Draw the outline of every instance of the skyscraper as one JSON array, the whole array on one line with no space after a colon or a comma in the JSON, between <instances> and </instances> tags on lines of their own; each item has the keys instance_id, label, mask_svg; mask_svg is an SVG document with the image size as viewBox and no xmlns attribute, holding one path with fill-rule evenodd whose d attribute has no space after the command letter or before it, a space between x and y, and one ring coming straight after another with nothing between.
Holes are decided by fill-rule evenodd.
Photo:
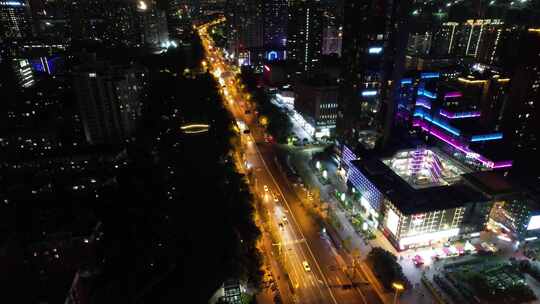
<instances>
[{"instance_id":1,"label":"skyscraper","mask_svg":"<svg viewBox=\"0 0 540 304\"><path fill-rule=\"evenodd\" d=\"M531 28L520 33L517 33L514 41L516 41L514 49L516 50L515 57L509 65L515 67L511 77L509 96L503 119L503 130L513 146L517 155L516 160L523 167L529 167L538 163L537 159L540 134L540 29Z\"/></svg>"},{"instance_id":2,"label":"skyscraper","mask_svg":"<svg viewBox=\"0 0 540 304\"><path fill-rule=\"evenodd\" d=\"M407 1L387 1L371 0L353 1L345 1L342 57L343 65L342 90L340 100L340 113L337 127L338 137L345 143L356 143L360 141L370 147L374 147L373 138L378 141L382 134L382 144L388 140L393 122L395 109L394 96L394 86L400 82L403 71L408 32L407 23L411 2ZM360 133L367 130L376 136L369 136L369 143L363 140Z\"/></svg>"},{"instance_id":3,"label":"skyscraper","mask_svg":"<svg viewBox=\"0 0 540 304\"><path fill-rule=\"evenodd\" d=\"M255 48L259 48L263 47L263 3L259 0L228 0L226 6L225 11L227 19L227 27L229 39L228 52L237 55L237 57L241 57L241 53L245 53L247 49Z\"/></svg>"},{"instance_id":4,"label":"skyscraper","mask_svg":"<svg viewBox=\"0 0 540 304\"><path fill-rule=\"evenodd\" d=\"M74 79L74 89L79 107L86 139L89 144L100 144L104 143L119 144L134 133L137 120L141 113L141 102L144 95L145 79L145 69L134 66L111 66L105 62L97 61L94 56L84 64L75 68Z\"/></svg>"},{"instance_id":5,"label":"skyscraper","mask_svg":"<svg viewBox=\"0 0 540 304\"><path fill-rule=\"evenodd\" d=\"M302 72L308 73L314 71L319 65L322 52L323 23L323 8L320 1L310 0L289 1L288 39L287 44L288 58L296 60L300 67Z\"/></svg>"},{"instance_id":6,"label":"skyscraper","mask_svg":"<svg viewBox=\"0 0 540 304\"><path fill-rule=\"evenodd\" d=\"M12 1L0 1L0 39L23 39L32 37L33 33L31 15L29 6L26 0L14 0Z\"/></svg>"},{"instance_id":7,"label":"skyscraper","mask_svg":"<svg viewBox=\"0 0 540 304\"><path fill-rule=\"evenodd\" d=\"M281 47L285 46L286 40L286 35L288 8L287 0L268 0L264 1L263 8L264 25L263 30L263 40L264 45L272 47Z\"/></svg>"}]
</instances>

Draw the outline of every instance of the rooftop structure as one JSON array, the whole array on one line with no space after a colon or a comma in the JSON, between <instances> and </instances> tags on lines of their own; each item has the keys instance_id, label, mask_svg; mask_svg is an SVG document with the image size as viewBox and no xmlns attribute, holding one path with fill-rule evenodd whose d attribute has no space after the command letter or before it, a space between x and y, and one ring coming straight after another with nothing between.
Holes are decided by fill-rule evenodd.
<instances>
[{"instance_id":1,"label":"rooftop structure","mask_svg":"<svg viewBox=\"0 0 540 304\"><path fill-rule=\"evenodd\" d=\"M461 175L468 171L466 168L442 154L429 149L420 148L415 150L402 151L389 158L381 160L383 163L415 189L429 188L430 187L451 185L455 183L459 180Z\"/></svg>"}]
</instances>

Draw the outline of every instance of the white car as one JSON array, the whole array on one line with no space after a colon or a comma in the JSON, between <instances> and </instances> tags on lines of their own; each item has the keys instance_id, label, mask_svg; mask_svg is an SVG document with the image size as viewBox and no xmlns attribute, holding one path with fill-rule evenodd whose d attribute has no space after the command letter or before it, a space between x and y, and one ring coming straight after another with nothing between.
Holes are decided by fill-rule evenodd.
<instances>
[{"instance_id":1,"label":"white car","mask_svg":"<svg viewBox=\"0 0 540 304\"><path fill-rule=\"evenodd\" d=\"M303 261L302 264L306 272L310 272L311 270L311 269L307 261Z\"/></svg>"},{"instance_id":2,"label":"white car","mask_svg":"<svg viewBox=\"0 0 540 304\"><path fill-rule=\"evenodd\" d=\"M268 186L266 185L263 186L265 192L268 192L269 190Z\"/></svg>"}]
</instances>

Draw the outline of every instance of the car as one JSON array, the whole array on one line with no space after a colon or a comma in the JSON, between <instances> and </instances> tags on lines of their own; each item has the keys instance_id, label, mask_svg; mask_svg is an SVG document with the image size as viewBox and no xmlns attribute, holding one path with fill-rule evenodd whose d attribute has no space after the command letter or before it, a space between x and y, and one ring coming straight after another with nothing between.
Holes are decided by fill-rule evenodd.
<instances>
[{"instance_id":1,"label":"car","mask_svg":"<svg viewBox=\"0 0 540 304\"><path fill-rule=\"evenodd\" d=\"M284 224L280 222L278 225L281 231L282 230L283 232L284 228Z\"/></svg>"},{"instance_id":2,"label":"car","mask_svg":"<svg viewBox=\"0 0 540 304\"><path fill-rule=\"evenodd\" d=\"M263 186L265 192L268 192L269 190L268 186L266 185Z\"/></svg>"},{"instance_id":3,"label":"car","mask_svg":"<svg viewBox=\"0 0 540 304\"><path fill-rule=\"evenodd\" d=\"M272 193L272 195L274 202L277 202L275 203L279 202L278 196L274 193Z\"/></svg>"},{"instance_id":4,"label":"car","mask_svg":"<svg viewBox=\"0 0 540 304\"><path fill-rule=\"evenodd\" d=\"M414 262L415 266L419 266L423 264L424 264L423 258L419 255L415 255L413 259L413 264Z\"/></svg>"},{"instance_id":5,"label":"car","mask_svg":"<svg viewBox=\"0 0 540 304\"><path fill-rule=\"evenodd\" d=\"M310 272L311 270L311 269L307 261L303 261L302 263L303 267L306 272Z\"/></svg>"},{"instance_id":6,"label":"car","mask_svg":"<svg viewBox=\"0 0 540 304\"><path fill-rule=\"evenodd\" d=\"M285 223L289 222L288 221L287 217L285 215L282 217L282 221Z\"/></svg>"},{"instance_id":7,"label":"car","mask_svg":"<svg viewBox=\"0 0 540 304\"><path fill-rule=\"evenodd\" d=\"M251 133L249 129L247 129L242 132L245 134L250 134Z\"/></svg>"},{"instance_id":8,"label":"car","mask_svg":"<svg viewBox=\"0 0 540 304\"><path fill-rule=\"evenodd\" d=\"M251 114L251 111L249 110L247 110L246 109L245 114Z\"/></svg>"}]
</instances>

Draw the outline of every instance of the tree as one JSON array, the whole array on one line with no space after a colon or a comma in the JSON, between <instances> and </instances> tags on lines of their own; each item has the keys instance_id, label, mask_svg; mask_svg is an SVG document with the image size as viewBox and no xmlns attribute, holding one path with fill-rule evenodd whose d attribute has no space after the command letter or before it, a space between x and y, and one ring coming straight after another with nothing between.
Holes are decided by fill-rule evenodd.
<instances>
[{"instance_id":1,"label":"tree","mask_svg":"<svg viewBox=\"0 0 540 304\"><path fill-rule=\"evenodd\" d=\"M386 289L391 290L393 282L399 282L406 286L410 286L410 283L404 274L401 266L397 261L396 256L389 252L379 247L374 247L368 255L368 260L371 264L374 271L380 279L381 282Z\"/></svg>"}]
</instances>

